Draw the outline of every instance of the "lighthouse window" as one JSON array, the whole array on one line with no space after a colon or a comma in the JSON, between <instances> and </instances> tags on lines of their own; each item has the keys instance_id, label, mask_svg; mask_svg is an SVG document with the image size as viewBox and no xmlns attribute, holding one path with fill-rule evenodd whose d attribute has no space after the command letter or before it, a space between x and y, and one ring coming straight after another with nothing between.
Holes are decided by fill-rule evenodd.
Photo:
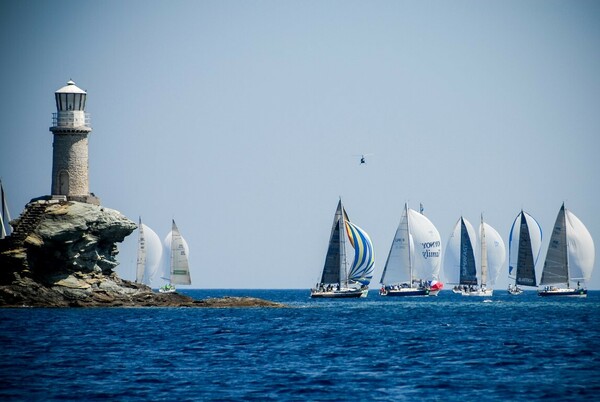
<instances>
[{"instance_id":1,"label":"lighthouse window","mask_svg":"<svg viewBox=\"0 0 600 402\"><path fill-rule=\"evenodd\" d=\"M73 110L74 108L74 98L75 94L67 94L67 110Z\"/></svg>"},{"instance_id":2,"label":"lighthouse window","mask_svg":"<svg viewBox=\"0 0 600 402\"><path fill-rule=\"evenodd\" d=\"M60 111L65 110L66 106L66 94L58 94L57 96L57 100L59 104L59 109Z\"/></svg>"}]
</instances>

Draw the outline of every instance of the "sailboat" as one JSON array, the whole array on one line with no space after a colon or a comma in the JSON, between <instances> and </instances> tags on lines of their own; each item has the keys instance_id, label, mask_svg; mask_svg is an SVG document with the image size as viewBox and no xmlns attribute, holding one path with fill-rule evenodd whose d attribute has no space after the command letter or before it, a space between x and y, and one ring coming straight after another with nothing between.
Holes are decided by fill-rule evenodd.
<instances>
[{"instance_id":1,"label":"sailboat","mask_svg":"<svg viewBox=\"0 0 600 402\"><path fill-rule=\"evenodd\" d=\"M380 296L427 296L432 292L429 278L435 279L439 274L441 250L441 239L438 231L429 219L420 213L411 209L405 204L401 219L395 234L380 282L381 286ZM432 291L437 295L441 287L441 282L436 281L439 285ZM415 252L417 248L420 252Z\"/></svg>"},{"instance_id":2,"label":"sailboat","mask_svg":"<svg viewBox=\"0 0 600 402\"><path fill-rule=\"evenodd\" d=\"M162 252L162 244L157 234L149 227L145 224L142 223L141 217L139 218L138 233L138 248L136 268L136 282L145 284L150 286L157 271L161 260Z\"/></svg>"},{"instance_id":3,"label":"sailboat","mask_svg":"<svg viewBox=\"0 0 600 402\"><path fill-rule=\"evenodd\" d=\"M325 262L320 279L315 288L311 289L311 298L353 298L366 297L374 266L374 252L371 240L365 231L350 221L340 198L334 218ZM347 268L346 241L354 248L354 259L351 268Z\"/></svg>"},{"instance_id":4,"label":"sailboat","mask_svg":"<svg viewBox=\"0 0 600 402\"><path fill-rule=\"evenodd\" d=\"M11 219L7 203L3 186L0 179L0 201L1 205L0 224L0 239L3 239L11 233L11 228L10 223Z\"/></svg>"},{"instance_id":5,"label":"sailboat","mask_svg":"<svg viewBox=\"0 0 600 402\"><path fill-rule=\"evenodd\" d=\"M520 295L523 291L519 286L526 286L537 287L535 268L541 249L542 235L542 231L538 222L530 215L521 210L515 219L510 230L509 241L509 278L515 280L514 286L509 283L508 292L513 295Z\"/></svg>"},{"instance_id":6,"label":"sailboat","mask_svg":"<svg viewBox=\"0 0 600 402\"><path fill-rule=\"evenodd\" d=\"M505 260L505 248L503 240L497 231L483 220L483 215L481 215L481 221L479 229L479 255L480 259L479 282L479 286L468 288L462 292L462 296L483 296L488 297L493 295L493 288L487 285L494 282Z\"/></svg>"},{"instance_id":7,"label":"sailboat","mask_svg":"<svg viewBox=\"0 0 600 402\"><path fill-rule=\"evenodd\" d=\"M453 230L449 238L444 256L443 268L447 279L450 278L449 282L455 284L452 292L461 294L477 284L477 274L474 251L474 246L473 241L476 237L475 231L470 222L461 216L455 225Z\"/></svg>"},{"instance_id":8,"label":"sailboat","mask_svg":"<svg viewBox=\"0 0 600 402\"><path fill-rule=\"evenodd\" d=\"M188 285L192 284L189 270L188 253L185 242L178 229L174 220L172 222L172 229L171 231L165 240L170 242L170 246L169 271L167 279L169 283L160 288L158 292L165 293L172 293L176 292L175 284Z\"/></svg>"},{"instance_id":9,"label":"sailboat","mask_svg":"<svg viewBox=\"0 0 600 402\"><path fill-rule=\"evenodd\" d=\"M587 289L581 286L580 281L585 281L590 279L594 264L595 254L594 242L589 232L582 222L571 212L565 208L563 203L559 211L550 240L542 273L540 285L546 285L544 289L537 293L541 296L558 296L587 297ZM577 288L571 288L571 281L577 281ZM566 288L555 286L566 284Z\"/></svg>"}]
</instances>

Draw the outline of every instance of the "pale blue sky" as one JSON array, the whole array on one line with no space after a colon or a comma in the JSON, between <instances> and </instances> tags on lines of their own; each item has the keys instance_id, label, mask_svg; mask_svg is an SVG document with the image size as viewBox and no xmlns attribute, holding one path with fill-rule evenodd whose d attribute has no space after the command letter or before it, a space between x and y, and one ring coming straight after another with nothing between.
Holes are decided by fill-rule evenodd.
<instances>
[{"instance_id":1,"label":"pale blue sky","mask_svg":"<svg viewBox=\"0 0 600 402\"><path fill-rule=\"evenodd\" d=\"M600 1L222 1L0 1L1 88L0 171L15 216L31 198L50 193L52 148L51 115L55 110L53 93L71 78L87 92L93 130L90 137L90 188L106 206L120 211L136 222L139 215L163 238L173 217L189 244L194 288L308 288L316 282L324 260L329 232L338 197L342 196L351 219L370 234L376 249L375 287L378 282L405 200L416 209L421 201L445 243L461 213L477 227L480 212L507 240L511 223L522 207L535 217L544 228L543 262L551 229L562 201L585 223L599 246L600 218L598 211L600 158ZM119 275L133 279L137 231L121 245ZM354 154L374 153L362 167ZM600 289L600 272L594 272L590 288ZM506 262L497 289L508 285Z\"/></svg>"}]
</instances>

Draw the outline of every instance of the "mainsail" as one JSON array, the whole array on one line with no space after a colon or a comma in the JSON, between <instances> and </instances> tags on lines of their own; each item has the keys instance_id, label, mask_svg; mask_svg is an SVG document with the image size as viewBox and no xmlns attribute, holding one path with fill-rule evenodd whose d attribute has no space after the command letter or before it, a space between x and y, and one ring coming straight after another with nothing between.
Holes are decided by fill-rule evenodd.
<instances>
[{"instance_id":1,"label":"mainsail","mask_svg":"<svg viewBox=\"0 0 600 402\"><path fill-rule=\"evenodd\" d=\"M324 266L321 278L320 283L342 283L345 273L341 271L340 267L346 265L345 256L345 247L344 218L346 215L341 200L340 200L337 207L333 223L327 252Z\"/></svg>"},{"instance_id":2,"label":"mainsail","mask_svg":"<svg viewBox=\"0 0 600 402\"><path fill-rule=\"evenodd\" d=\"M175 284L190 285L191 281L189 269L187 252L184 246L183 239L176 225L174 220L172 221L171 242L170 271L170 283Z\"/></svg>"},{"instance_id":3,"label":"mainsail","mask_svg":"<svg viewBox=\"0 0 600 402\"><path fill-rule=\"evenodd\" d=\"M481 283L483 286L487 285L494 286L506 258L506 251L504 242L498 232L493 227L483 221L480 228L480 232L485 233L485 249L487 269L486 276L482 268L481 275Z\"/></svg>"},{"instance_id":4,"label":"mainsail","mask_svg":"<svg viewBox=\"0 0 600 402\"><path fill-rule=\"evenodd\" d=\"M579 219L572 213L566 210L563 203L557 217L549 244L540 284L544 285L565 284L569 285L570 280L588 280L590 279L595 257L595 249L592 237L587 229Z\"/></svg>"},{"instance_id":5,"label":"mainsail","mask_svg":"<svg viewBox=\"0 0 600 402\"><path fill-rule=\"evenodd\" d=\"M444 257L444 271L449 283L465 285L476 285L477 281L476 266L474 252L473 239L476 239L476 234L472 225L465 219L462 216L457 222L451 235L448 241Z\"/></svg>"},{"instance_id":6,"label":"mainsail","mask_svg":"<svg viewBox=\"0 0 600 402\"><path fill-rule=\"evenodd\" d=\"M509 278L514 276L516 285L533 286L537 284L536 280L535 267L541 250L542 232L540 225L531 215L521 211L513 223L509 237Z\"/></svg>"},{"instance_id":7,"label":"mainsail","mask_svg":"<svg viewBox=\"0 0 600 402\"><path fill-rule=\"evenodd\" d=\"M408 210L405 204L402 214L401 219L396 231L388 256L380 282L382 284L397 284L411 281L411 250L412 246L408 223Z\"/></svg>"}]
</instances>

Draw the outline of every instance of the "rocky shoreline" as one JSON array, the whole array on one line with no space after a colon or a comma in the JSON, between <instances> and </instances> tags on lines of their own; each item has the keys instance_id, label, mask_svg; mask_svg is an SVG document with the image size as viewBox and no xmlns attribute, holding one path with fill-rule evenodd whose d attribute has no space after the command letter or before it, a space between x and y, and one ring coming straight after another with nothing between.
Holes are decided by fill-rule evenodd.
<instances>
[{"instance_id":1,"label":"rocky shoreline","mask_svg":"<svg viewBox=\"0 0 600 402\"><path fill-rule=\"evenodd\" d=\"M48 308L67 307L184 307L215 308L260 307L279 308L287 306L279 303L252 297L232 297L212 298L197 300L189 296L179 293L156 293L148 286L120 279L115 275L108 278L78 278L70 276L50 285L43 284L28 277L18 277L9 285L0 285L0 308L44 307Z\"/></svg>"},{"instance_id":2,"label":"rocky shoreline","mask_svg":"<svg viewBox=\"0 0 600 402\"><path fill-rule=\"evenodd\" d=\"M180 293L156 293L148 286L119 278L114 270L118 264L116 257L118 250L116 244L121 242L136 229L136 225L117 211L96 205L70 201L58 202L54 200L38 199L29 203L19 218L12 221L13 233L7 238L0 240L0 307L200 307L220 308L233 307L286 307L282 304L250 297L228 297L197 300Z\"/></svg>"}]
</instances>

